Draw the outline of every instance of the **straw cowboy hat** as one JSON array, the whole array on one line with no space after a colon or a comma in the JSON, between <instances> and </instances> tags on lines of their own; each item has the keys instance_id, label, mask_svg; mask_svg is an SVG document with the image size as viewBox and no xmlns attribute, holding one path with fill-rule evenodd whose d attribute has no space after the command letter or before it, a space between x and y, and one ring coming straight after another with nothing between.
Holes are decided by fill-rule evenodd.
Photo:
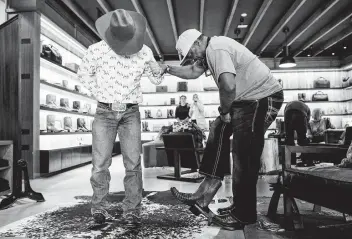
<instances>
[{"instance_id":1,"label":"straw cowboy hat","mask_svg":"<svg viewBox=\"0 0 352 239\"><path fill-rule=\"evenodd\" d=\"M122 9L117 9L107 13L96 20L95 24L98 32L100 36L110 47L116 54L121 55L130 55L134 54L138 52L142 49L144 41L146 29L146 19L139 13Z\"/></svg>"}]
</instances>

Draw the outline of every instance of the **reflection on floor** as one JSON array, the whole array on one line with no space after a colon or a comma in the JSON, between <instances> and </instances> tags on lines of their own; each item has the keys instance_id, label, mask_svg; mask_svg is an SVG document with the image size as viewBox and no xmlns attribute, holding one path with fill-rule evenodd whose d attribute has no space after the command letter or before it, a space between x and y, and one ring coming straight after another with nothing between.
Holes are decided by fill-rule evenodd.
<instances>
[{"instance_id":1,"label":"reflection on floor","mask_svg":"<svg viewBox=\"0 0 352 239\"><path fill-rule=\"evenodd\" d=\"M89 180L90 176L91 165L87 165L82 167L47 178L43 178L32 180L31 183L34 190L42 193L46 200L44 203L36 203L30 200L25 199L17 202L13 207L0 212L0 227L30 216L46 211L55 207L75 201L74 196L81 195L91 195L92 191ZM193 192L199 184L156 179L156 175L159 175L172 172L173 168L153 168L149 169L143 169L144 187L145 191L165 191L174 186L184 192ZM110 169L112 177L110 191L115 192L124 190L123 183L124 169L121 156L114 157L112 165ZM229 203L219 203L216 198L224 198L228 196L232 196L231 178L226 178L215 199L215 204L211 204L211 208L224 207ZM269 189L265 179L261 178L258 183L258 197L270 197L272 193ZM224 238L238 234L240 232L224 232ZM217 235L219 232L218 228L214 228L213 233L211 229L209 233Z\"/></svg>"}]
</instances>

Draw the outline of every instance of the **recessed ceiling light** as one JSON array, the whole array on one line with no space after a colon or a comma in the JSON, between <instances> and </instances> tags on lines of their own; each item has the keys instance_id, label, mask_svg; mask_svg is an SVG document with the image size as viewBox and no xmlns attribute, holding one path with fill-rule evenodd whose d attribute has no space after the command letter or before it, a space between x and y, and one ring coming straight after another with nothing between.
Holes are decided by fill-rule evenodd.
<instances>
[{"instance_id":1,"label":"recessed ceiling light","mask_svg":"<svg viewBox=\"0 0 352 239\"><path fill-rule=\"evenodd\" d=\"M242 17L246 17L247 15L247 13L242 13L241 15Z\"/></svg>"},{"instance_id":2,"label":"recessed ceiling light","mask_svg":"<svg viewBox=\"0 0 352 239\"><path fill-rule=\"evenodd\" d=\"M342 48L347 49L347 47L345 46Z\"/></svg>"},{"instance_id":3,"label":"recessed ceiling light","mask_svg":"<svg viewBox=\"0 0 352 239\"><path fill-rule=\"evenodd\" d=\"M310 57L312 55L309 54L306 56Z\"/></svg>"},{"instance_id":4,"label":"recessed ceiling light","mask_svg":"<svg viewBox=\"0 0 352 239\"><path fill-rule=\"evenodd\" d=\"M332 53L332 55L335 55L335 53Z\"/></svg>"},{"instance_id":5,"label":"recessed ceiling light","mask_svg":"<svg viewBox=\"0 0 352 239\"><path fill-rule=\"evenodd\" d=\"M242 24L238 25L238 28L247 28L249 26L247 25Z\"/></svg>"}]
</instances>

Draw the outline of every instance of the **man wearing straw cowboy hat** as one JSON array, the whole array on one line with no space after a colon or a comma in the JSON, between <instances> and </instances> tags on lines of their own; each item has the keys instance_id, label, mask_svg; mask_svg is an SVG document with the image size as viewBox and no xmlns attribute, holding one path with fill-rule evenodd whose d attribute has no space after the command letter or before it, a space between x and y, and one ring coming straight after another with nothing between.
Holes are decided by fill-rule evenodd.
<instances>
[{"instance_id":1,"label":"man wearing straw cowboy hat","mask_svg":"<svg viewBox=\"0 0 352 239\"><path fill-rule=\"evenodd\" d=\"M195 29L189 29L181 34L177 42L176 47L180 54L184 56L181 65L185 65L188 60L194 63L187 66L175 66L161 65L164 72L186 79L195 79L209 69L219 89L220 103L219 111L220 115L212 125L199 172L206 176L204 180L195 193L181 193L175 188L171 188L171 192L179 200L191 206L191 211L196 214L202 213L208 217L210 221L225 229L232 230L243 228L244 225L256 222L256 187L260 165L260 159L264 145L264 136L265 132L276 117L283 101L282 87L270 72L269 68L244 46L230 38L222 36L207 37ZM231 206L220 211L218 216L213 214L207 207L221 185L221 181L229 166L228 160L229 152L227 142L231 134L233 135L232 155L233 159L233 186L234 202Z\"/></svg>"},{"instance_id":2,"label":"man wearing straw cowboy hat","mask_svg":"<svg viewBox=\"0 0 352 239\"><path fill-rule=\"evenodd\" d=\"M98 102L92 129L92 166L91 183L93 192L91 213L96 222L100 223L112 218L107 211L108 207L106 199L109 192L109 186L111 178L109 168L112 162L112 153L113 145L118 133L126 174L124 178L125 198L119 207L121 214L120 222L132 227L140 224L140 212L143 188L140 153L141 145L141 124L139 108L138 104L142 102L142 95L140 81L143 74L147 74L152 84L160 84L163 78L160 73L160 69L153 56L152 50L143 44L146 30L146 20L141 14L121 9L117 9L102 16L96 22L96 27L100 36L103 40L90 46L81 63L78 74L80 82L94 95Z\"/></svg>"}]
</instances>

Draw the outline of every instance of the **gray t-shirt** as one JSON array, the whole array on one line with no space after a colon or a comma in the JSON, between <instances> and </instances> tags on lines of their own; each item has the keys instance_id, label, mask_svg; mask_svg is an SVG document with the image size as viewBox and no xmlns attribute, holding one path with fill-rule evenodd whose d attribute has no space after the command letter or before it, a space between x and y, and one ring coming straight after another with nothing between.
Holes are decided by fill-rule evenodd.
<instances>
[{"instance_id":1,"label":"gray t-shirt","mask_svg":"<svg viewBox=\"0 0 352 239\"><path fill-rule=\"evenodd\" d=\"M235 79L236 81L236 96L235 100L255 100L264 98L282 90L282 86L279 83L273 76L268 67L264 63L260 61L256 55L255 55L245 47L236 41L230 38L222 36L216 36L211 38L211 39L206 50L207 63L217 85L219 78L222 73L232 73L236 75Z\"/></svg>"}]
</instances>

